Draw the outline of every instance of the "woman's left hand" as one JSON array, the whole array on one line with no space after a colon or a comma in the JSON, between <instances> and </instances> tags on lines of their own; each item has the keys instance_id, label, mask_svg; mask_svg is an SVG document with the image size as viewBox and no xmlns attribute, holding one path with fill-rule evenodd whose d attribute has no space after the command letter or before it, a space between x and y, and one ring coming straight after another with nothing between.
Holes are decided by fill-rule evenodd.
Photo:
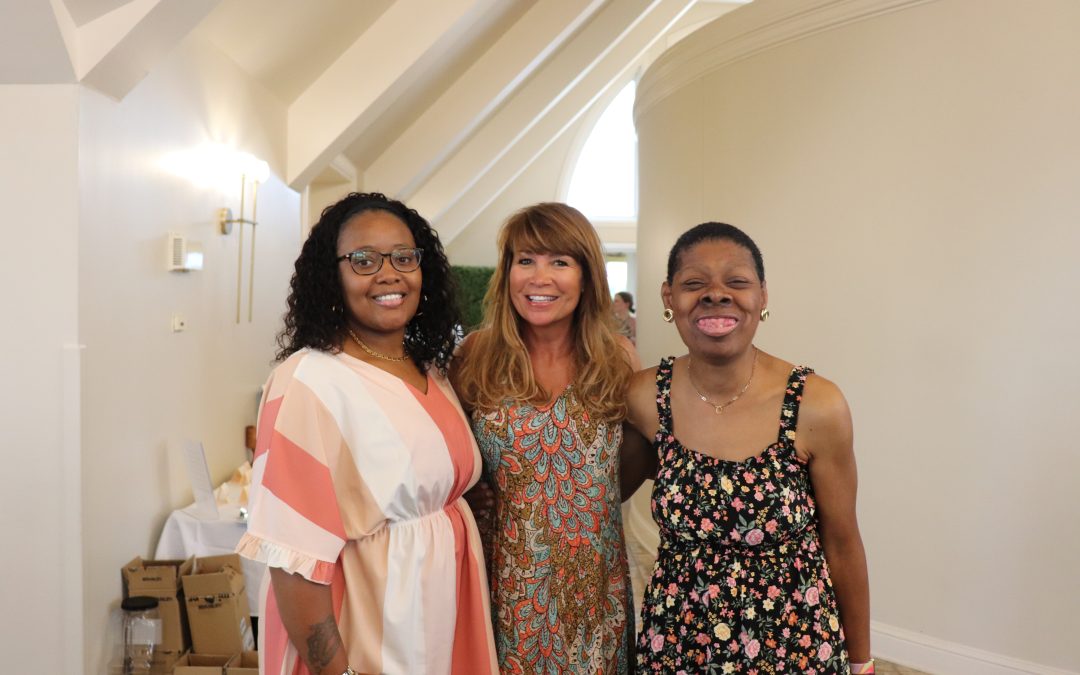
<instances>
[{"instance_id":1,"label":"woman's left hand","mask_svg":"<svg viewBox=\"0 0 1080 675\"><path fill-rule=\"evenodd\" d=\"M482 535L487 532L494 518L495 504L495 493L486 480L481 479L463 495L473 514Z\"/></svg>"}]
</instances>

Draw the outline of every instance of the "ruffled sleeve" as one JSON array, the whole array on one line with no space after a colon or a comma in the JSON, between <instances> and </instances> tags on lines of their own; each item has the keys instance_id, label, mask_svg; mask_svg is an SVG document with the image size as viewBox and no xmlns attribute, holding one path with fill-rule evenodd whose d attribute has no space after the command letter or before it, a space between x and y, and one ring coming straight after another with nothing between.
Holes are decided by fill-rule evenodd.
<instances>
[{"instance_id":1,"label":"ruffled sleeve","mask_svg":"<svg viewBox=\"0 0 1080 675\"><path fill-rule=\"evenodd\" d=\"M335 451L326 444L341 441L335 421L304 377L304 353L297 353L277 367L265 386L260 409L253 465L248 531L242 538L236 550L242 556L301 575L310 581L326 584L330 582L346 537L328 457Z\"/></svg>"},{"instance_id":2,"label":"ruffled sleeve","mask_svg":"<svg viewBox=\"0 0 1080 675\"><path fill-rule=\"evenodd\" d=\"M328 584L333 576L335 565L285 546L274 543L246 532L241 539L236 550L241 556L265 563L269 567L277 567L294 574L299 574L311 581Z\"/></svg>"}]
</instances>

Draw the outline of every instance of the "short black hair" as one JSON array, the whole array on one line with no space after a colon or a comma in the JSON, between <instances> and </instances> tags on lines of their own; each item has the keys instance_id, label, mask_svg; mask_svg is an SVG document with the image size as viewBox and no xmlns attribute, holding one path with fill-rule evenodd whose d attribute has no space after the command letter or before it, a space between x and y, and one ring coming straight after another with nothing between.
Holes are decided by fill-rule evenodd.
<instances>
[{"instance_id":1,"label":"short black hair","mask_svg":"<svg viewBox=\"0 0 1080 675\"><path fill-rule=\"evenodd\" d=\"M667 283L672 283L674 275L681 263L681 255L686 251L702 241L721 240L730 241L746 249L752 256L760 282L765 282L765 272L763 258L760 250L752 238L739 228L729 224L717 222L704 222L684 232L676 241L669 254L667 265Z\"/></svg>"},{"instance_id":2,"label":"short black hair","mask_svg":"<svg viewBox=\"0 0 1080 675\"><path fill-rule=\"evenodd\" d=\"M444 373L452 355L461 321L454 278L438 235L424 218L401 202L379 193L351 193L325 209L304 243L291 280L283 329L277 339L279 350L275 358L283 360L303 347L337 353L346 329L346 306L337 257L338 238L343 225L357 215L367 211L378 210L390 213L405 223L422 252L420 269L422 274L421 298L416 314L406 328L405 350L422 371L432 364Z\"/></svg>"}]
</instances>

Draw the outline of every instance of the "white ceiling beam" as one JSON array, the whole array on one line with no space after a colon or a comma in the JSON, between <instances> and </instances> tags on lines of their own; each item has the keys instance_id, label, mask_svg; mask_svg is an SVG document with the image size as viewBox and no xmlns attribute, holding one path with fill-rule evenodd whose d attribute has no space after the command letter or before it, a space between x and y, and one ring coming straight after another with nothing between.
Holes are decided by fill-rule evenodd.
<instances>
[{"instance_id":1,"label":"white ceiling beam","mask_svg":"<svg viewBox=\"0 0 1080 675\"><path fill-rule=\"evenodd\" d=\"M336 176L335 182L345 182L356 186L359 173L355 165L344 155L338 155L327 166L323 174L325 176Z\"/></svg>"},{"instance_id":2,"label":"white ceiling beam","mask_svg":"<svg viewBox=\"0 0 1080 675\"><path fill-rule=\"evenodd\" d=\"M300 189L318 175L327 164L357 139L368 125L388 108L394 99L416 82L428 66L438 62L481 14L491 8L497 0L398 0L293 102L288 111L287 132L287 182L295 189Z\"/></svg>"},{"instance_id":3,"label":"white ceiling beam","mask_svg":"<svg viewBox=\"0 0 1080 675\"><path fill-rule=\"evenodd\" d=\"M579 91L582 82L630 32L658 10L673 4L668 0L611 0L557 53L551 58L475 133L410 197L409 203L435 223L440 223L440 237L455 236L460 229L447 218L451 208L489 174L497 164L571 92ZM683 9L693 2L680 0L676 4ZM595 95L603 86L594 89L588 94Z\"/></svg>"},{"instance_id":4,"label":"white ceiling beam","mask_svg":"<svg viewBox=\"0 0 1080 675\"><path fill-rule=\"evenodd\" d=\"M604 4L605 0L559 0L555 2L537 2L511 27L437 100L364 171L364 184L406 201L457 148L531 75L577 31Z\"/></svg>"},{"instance_id":5,"label":"white ceiling beam","mask_svg":"<svg viewBox=\"0 0 1080 675\"><path fill-rule=\"evenodd\" d=\"M80 27L132 1L133 0L61 0L66 7L75 25Z\"/></svg>"},{"instance_id":6,"label":"white ceiling beam","mask_svg":"<svg viewBox=\"0 0 1080 675\"><path fill-rule=\"evenodd\" d=\"M135 0L85 23L76 29L74 49L76 74L81 79L130 33L161 0Z\"/></svg>"},{"instance_id":7,"label":"white ceiling beam","mask_svg":"<svg viewBox=\"0 0 1080 675\"><path fill-rule=\"evenodd\" d=\"M463 230L603 94L605 90L622 77L666 30L694 5L696 0L656 0L639 12L616 38L604 43L605 47L588 69L581 73L552 104L548 106L501 151L486 161L460 153L447 163L440 190L432 194L438 201L426 201L417 197L410 204L426 215L437 228L444 244L448 244ZM581 37L574 40L570 47L585 49L585 42L593 39L583 31ZM610 8L626 9L633 3L615 0ZM456 172L467 179L455 184L448 179ZM459 159L472 162L471 166L456 164ZM445 191L456 188L456 194Z\"/></svg>"},{"instance_id":8,"label":"white ceiling beam","mask_svg":"<svg viewBox=\"0 0 1080 675\"><path fill-rule=\"evenodd\" d=\"M77 28L77 52L75 61L81 82L119 101L144 78L154 66L190 33L221 0L136 0Z\"/></svg>"},{"instance_id":9,"label":"white ceiling beam","mask_svg":"<svg viewBox=\"0 0 1080 675\"><path fill-rule=\"evenodd\" d=\"M66 48L69 62L72 68L72 74L77 82L79 76L77 55L78 51L78 32L77 25L71 15L67 6L63 0L49 0L51 5L57 26L60 32Z\"/></svg>"}]
</instances>

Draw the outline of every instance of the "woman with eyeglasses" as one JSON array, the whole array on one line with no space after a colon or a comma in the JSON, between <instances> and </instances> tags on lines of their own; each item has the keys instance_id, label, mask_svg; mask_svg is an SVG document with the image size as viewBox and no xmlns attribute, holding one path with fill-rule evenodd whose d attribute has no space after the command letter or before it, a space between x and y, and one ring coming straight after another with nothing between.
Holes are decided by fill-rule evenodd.
<instances>
[{"instance_id":1,"label":"woman with eyeglasses","mask_svg":"<svg viewBox=\"0 0 1080 675\"><path fill-rule=\"evenodd\" d=\"M271 568L260 606L260 673L435 673L470 675L497 672L482 551L475 522L462 494L479 479L481 460L467 420L444 375L454 348L459 320L449 266L436 233L417 212L381 194L351 194L323 211L296 261L276 366L265 386L259 416L248 531L237 548L242 555L265 562Z\"/></svg>"}]
</instances>

